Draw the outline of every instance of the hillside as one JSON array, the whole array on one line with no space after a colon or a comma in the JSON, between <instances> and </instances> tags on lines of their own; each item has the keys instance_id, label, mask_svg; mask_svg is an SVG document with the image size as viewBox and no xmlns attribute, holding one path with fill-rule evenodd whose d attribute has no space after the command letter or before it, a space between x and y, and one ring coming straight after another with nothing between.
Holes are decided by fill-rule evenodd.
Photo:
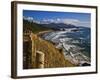
<instances>
[{"instance_id":1,"label":"hillside","mask_svg":"<svg viewBox=\"0 0 100 80\"><path fill-rule=\"evenodd\" d=\"M25 30L29 30L33 32L33 33L37 33L41 31L52 30L51 28L43 26L43 25L31 22L28 21L23 19L23 33Z\"/></svg>"},{"instance_id":2,"label":"hillside","mask_svg":"<svg viewBox=\"0 0 100 80\"><path fill-rule=\"evenodd\" d=\"M44 67L46 68L50 68L63 67L68 67L75 66L69 62L70 61L65 60L63 53L57 49L55 47L53 44L38 37L37 35L33 34L33 36L32 41L33 39L35 43L34 46L35 46L37 51L42 51L45 55L45 60ZM33 52L32 54L34 54ZM34 64L33 66L35 66ZM34 61L33 60L33 62L34 62Z\"/></svg>"},{"instance_id":3,"label":"hillside","mask_svg":"<svg viewBox=\"0 0 100 80\"><path fill-rule=\"evenodd\" d=\"M31 47L32 42L31 44L30 42L28 46L28 43L24 42L24 55L26 56L24 56L26 59L24 62L23 68L25 69L36 68L36 64L35 59L36 61L36 56L33 55L35 55L35 51L40 51L44 53L45 55L45 61L44 66L45 68L49 68L64 67L68 67L75 66L69 62L70 61L65 60L63 53L59 50L55 48L55 47L51 42L41 39L39 36L44 33L48 31L50 31L54 30L48 27L45 27L44 25L31 22L23 19L23 33L25 33L27 31L31 31L33 34L32 40L34 43L33 42L33 47L36 47L33 49L33 53L31 50L32 50ZM29 37L29 36L30 35L26 36Z\"/></svg>"}]
</instances>

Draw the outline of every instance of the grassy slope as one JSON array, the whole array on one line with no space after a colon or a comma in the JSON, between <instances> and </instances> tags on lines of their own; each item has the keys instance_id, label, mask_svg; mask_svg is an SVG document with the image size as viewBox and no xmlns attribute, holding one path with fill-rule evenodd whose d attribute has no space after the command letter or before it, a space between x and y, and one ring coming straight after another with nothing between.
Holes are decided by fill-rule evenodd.
<instances>
[{"instance_id":1,"label":"grassy slope","mask_svg":"<svg viewBox=\"0 0 100 80\"><path fill-rule=\"evenodd\" d=\"M33 39L35 42L36 50L37 50L41 51L45 53L45 65L44 63L45 67L45 68L49 68L62 67L66 67L75 66L69 62L70 61L65 60L63 53L59 52L59 50L55 48L55 46L51 43L42 39L38 37L36 37ZM33 34L33 36L34 36L34 35Z\"/></svg>"},{"instance_id":2,"label":"grassy slope","mask_svg":"<svg viewBox=\"0 0 100 80\"><path fill-rule=\"evenodd\" d=\"M74 65L70 63L71 62L65 60L63 53L59 52L59 50L55 48L55 46L51 43L42 39L38 38L40 37L36 37L32 39L36 42L35 43L36 49L45 53L45 65L44 63L45 67L46 68L50 68L61 67L74 66ZM30 22L26 21L28 20L23 20L23 32L27 30L29 30L33 32L34 33L36 33L32 36L36 36L36 34L42 31L45 31L50 30L52 29L42 26L42 25ZM35 62L34 64L35 60L36 59L32 59L34 60L32 63L33 66L31 67L35 68ZM32 54L34 54L33 52ZM34 56L33 58L35 58Z\"/></svg>"}]
</instances>

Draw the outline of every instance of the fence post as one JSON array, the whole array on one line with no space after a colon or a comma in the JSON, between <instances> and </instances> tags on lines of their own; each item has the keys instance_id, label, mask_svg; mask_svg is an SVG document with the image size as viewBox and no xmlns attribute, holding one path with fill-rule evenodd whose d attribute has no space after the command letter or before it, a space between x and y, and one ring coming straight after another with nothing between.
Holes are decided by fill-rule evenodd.
<instances>
[{"instance_id":1,"label":"fence post","mask_svg":"<svg viewBox=\"0 0 100 80\"><path fill-rule=\"evenodd\" d=\"M36 51L36 68L44 68L44 53L40 51Z\"/></svg>"},{"instance_id":2,"label":"fence post","mask_svg":"<svg viewBox=\"0 0 100 80\"><path fill-rule=\"evenodd\" d=\"M35 36L34 38L33 33L31 33L30 38L31 36L32 46L32 57L31 55L32 61L32 68L33 68L37 67L35 66L36 62L35 64L36 59L35 61L36 57L36 49L35 40Z\"/></svg>"}]
</instances>

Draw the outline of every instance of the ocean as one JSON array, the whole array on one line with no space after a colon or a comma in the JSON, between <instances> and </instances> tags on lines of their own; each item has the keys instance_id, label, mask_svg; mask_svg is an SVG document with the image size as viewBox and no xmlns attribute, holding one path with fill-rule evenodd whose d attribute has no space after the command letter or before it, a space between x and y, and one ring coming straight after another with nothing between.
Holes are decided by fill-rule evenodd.
<instances>
[{"instance_id":1,"label":"ocean","mask_svg":"<svg viewBox=\"0 0 100 80\"><path fill-rule=\"evenodd\" d=\"M69 28L62 31L63 30L49 32L45 33L42 37L44 39L52 42L56 44L56 48L61 48L63 51L65 58L72 62L73 63L80 65L82 63L89 63L90 65L91 57L91 32L90 28L82 27L78 28Z\"/></svg>"}]
</instances>

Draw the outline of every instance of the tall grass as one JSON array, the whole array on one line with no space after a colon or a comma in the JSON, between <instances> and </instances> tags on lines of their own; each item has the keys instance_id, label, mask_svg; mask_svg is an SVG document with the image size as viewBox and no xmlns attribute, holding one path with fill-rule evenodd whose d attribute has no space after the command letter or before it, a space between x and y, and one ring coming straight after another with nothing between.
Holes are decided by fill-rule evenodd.
<instances>
[{"instance_id":1,"label":"tall grass","mask_svg":"<svg viewBox=\"0 0 100 80\"><path fill-rule=\"evenodd\" d=\"M37 51L42 51L45 55L45 60L44 67L46 68L50 68L63 67L70 67L75 66L73 64L66 60L65 59L63 53L61 52L57 49L56 49L54 45L48 41L42 39L37 36L37 38L35 34L34 33L33 37L34 43L35 41L34 46L35 46ZM32 54L34 54L33 52ZM35 36L35 37L34 38L34 36Z\"/></svg>"}]
</instances>

